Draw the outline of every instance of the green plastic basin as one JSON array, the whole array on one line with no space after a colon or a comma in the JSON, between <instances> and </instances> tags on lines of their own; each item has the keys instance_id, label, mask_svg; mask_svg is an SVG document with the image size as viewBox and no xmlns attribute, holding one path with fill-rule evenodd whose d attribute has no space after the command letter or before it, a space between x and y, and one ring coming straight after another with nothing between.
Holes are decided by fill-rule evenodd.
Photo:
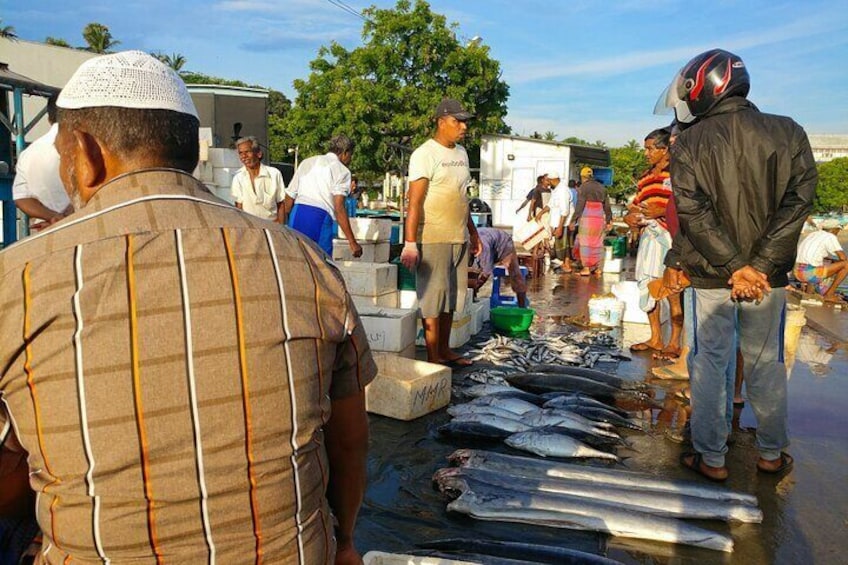
<instances>
[{"instance_id":1,"label":"green plastic basin","mask_svg":"<svg viewBox=\"0 0 848 565\"><path fill-rule=\"evenodd\" d=\"M495 329L507 332L523 332L529 329L535 315L535 310L528 308L510 307L500 306L491 309L490 314L490 320Z\"/></svg>"}]
</instances>

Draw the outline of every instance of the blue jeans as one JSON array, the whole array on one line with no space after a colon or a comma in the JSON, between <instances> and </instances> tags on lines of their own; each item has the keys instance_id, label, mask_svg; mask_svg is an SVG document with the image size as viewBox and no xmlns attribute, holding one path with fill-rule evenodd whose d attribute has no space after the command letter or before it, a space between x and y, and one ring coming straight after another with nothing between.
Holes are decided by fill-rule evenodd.
<instances>
[{"instance_id":1,"label":"blue jeans","mask_svg":"<svg viewBox=\"0 0 848 565\"><path fill-rule=\"evenodd\" d=\"M776 460L788 444L787 419L787 376L783 358L783 339L785 320L785 289L773 288L759 305L749 302L737 303L730 300L730 289L694 289L694 338L689 360L692 411L691 424L693 446L708 466L723 467L729 430L727 423L728 406L732 401L732 377L728 378L728 368L736 355L736 341L727 337L738 331L738 342L744 361L744 370L748 399L758 423L757 444L760 455L764 460Z\"/></svg>"}]
</instances>

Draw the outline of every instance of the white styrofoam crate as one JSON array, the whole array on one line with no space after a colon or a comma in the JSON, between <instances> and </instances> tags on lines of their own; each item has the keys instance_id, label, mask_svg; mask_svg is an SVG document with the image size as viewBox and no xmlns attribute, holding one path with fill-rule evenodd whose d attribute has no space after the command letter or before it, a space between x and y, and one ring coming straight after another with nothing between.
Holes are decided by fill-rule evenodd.
<instances>
[{"instance_id":1,"label":"white styrofoam crate","mask_svg":"<svg viewBox=\"0 0 848 565\"><path fill-rule=\"evenodd\" d=\"M372 263L357 261L340 261L336 263L345 281L348 291L351 295L366 296L378 296L391 291L397 292L397 266L389 263Z\"/></svg>"},{"instance_id":2,"label":"white styrofoam crate","mask_svg":"<svg viewBox=\"0 0 848 565\"><path fill-rule=\"evenodd\" d=\"M333 260L353 261L375 263L388 263L390 252L390 243L384 242L358 241L362 248L363 254L358 258L354 258L347 239L333 239Z\"/></svg>"},{"instance_id":3,"label":"white styrofoam crate","mask_svg":"<svg viewBox=\"0 0 848 565\"><path fill-rule=\"evenodd\" d=\"M482 329L488 317L488 313L490 309L489 300L481 300L477 302L473 302L471 308L472 326L471 331L472 335L478 334Z\"/></svg>"},{"instance_id":4,"label":"white styrofoam crate","mask_svg":"<svg viewBox=\"0 0 848 565\"><path fill-rule=\"evenodd\" d=\"M357 309L368 307L375 307L398 308L398 291L394 290L375 296L364 296L351 294L351 298Z\"/></svg>"},{"instance_id":5,"label":"white styrofoam crate","mask_svg":"<svg viewBox=\"0 0 848 565\"><path fill-rule=\"evenodd\" d=\"M402 420L412 420L446 406L450 400L452 371L447 367L388 354L373 356L378 368L378 373L374 380L366 387L366 410L370 412Z\"/></svg>"},{"instance_id":6,"label":"white styrofoam crate","mask_svg":"<svg viewBox=\"0 0 848 565\"><path fill-rule=\"evenodd\" d=\"M417 296L417 290L399 290L399 306L400 308L417 310L419 306Z\"/></svg>"},{"instance_id":7,"label":"white styrofoam crate","mask_svg":"<svg viewBox=\"0 0 848 565\"><path fill-rule=\"evenodd\" d=\"M610 273L617 274L621 272L622 264L622 259L620 258L614 259L604 260L602 269L603 273Z\"/></svg>"},{"instance_id":8,"label":"white styrofoam crate","mask_svg":"<svg viewBox=\"0 0 848 565\"><path fill-rule=\"evenodd\" d=\"M214 183L214 178L213 167L207 162L199 161L197 167L193 172L193 176L199 180L204 183Z\"/></svg>"},{"instance_id":9,"label":"white styrofoam crate","mask_svg":"<svg viewBox=\"0 0 848 565\"><path fill-rule=\"evenodd\" d=\"M233 178L239 170L238 168L220 167L215 167L213 170L213 180L214 184L220 187L231 187Z\"/></svg>"},{"instance_id":10,"label":"white styrofoam crate","mask_svg":"<svg viewBox=\"0 0 848 565\"><path fill-rule=\"evenodd\" d=\"M365 306L357 308L367 336L370 347L373 351L400 352L414 344L416 336L416 325L417 315L416 311L393 308L385 308Z\"/></svg>"},{"instance_id":11,"label":"white styrofoam crate","mask_svg":"<svg viewBox=\"0 0 848 565\"><path fill-rule=\"evenodd\" d=\"M234 149L210 147L208 150L209 164L217 168L223 167L234 168L238 168L242 166L237 153Z\"/></svg>"},{"instance_id":12,"label":"white styrofoam crate","mask_svg":"<svg viewBox=\"0 0 848 565\"><path fill-rule=\"evenodd\" d=\"M233 204L234 202L230 188L219 187L214 185L208 188L214 195L221 199Z\"/></svg>"},{"instance_id":13,"label":"white styrofoam crate","mask_svg":"<svg viewBox=\"0 0 848 565\"><path fill-rule=\"evenodd\" d=\"M449 347L453 349L461 347L467 343L470 339L472 334L472 315L466 313L454 312L454 316L451 328L451 334L449 340ZM419 346L426 345L422 320L419 317L417 325L417 332L415 344Z\"/></svg>"},{"instance_id":14,"label":"white styrofoam crate","mask_svg":"<svg viewBox=\"0 0 848 565\"><path fill-rule=\"evenodd\" d=\"M361 243L364 241L379 242L389 242L391 235L392 221L388 219L358 217L349 219L356 240ZM345 234L339 226L338 231L338 238L346 238Z\"/></svg>"}]
</instances>

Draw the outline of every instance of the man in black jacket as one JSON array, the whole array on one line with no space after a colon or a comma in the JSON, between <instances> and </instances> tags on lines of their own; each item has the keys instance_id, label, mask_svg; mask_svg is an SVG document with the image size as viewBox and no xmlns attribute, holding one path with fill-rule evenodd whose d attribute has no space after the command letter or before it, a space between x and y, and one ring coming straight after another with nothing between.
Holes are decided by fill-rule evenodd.
<instances>
[{"instance_id":1,"label":"man in black jacket","mask_svg":"<svg viewBox=\"0 0 848 565\"><path fill-rule=\"evenodd\" d=\"M800 230L812 206L817 180L815 164L805 131L790 118L762 113L746 98L750 85L746 67L740 57L716 48L697 56L682 69L657 105L674 108L678 121L692 123L672 147L671 170L680 228L667 259L666 285L674 289L681 287L680 273L687 274L694 290L695 338L689 361L693 413L691 423L694 452L681 456L681 464L713 480L726 480L728 472L724 464L728 437L727 408L730 400L725 370L735 352L733 334L737 331L744 362L748 398L757 419L758 470L765 473L778 473L790 468L793 459L782 450L788 445L787 422L787 380L782 351L787 273L792 269Z\"/></svg>"}]
</instances>

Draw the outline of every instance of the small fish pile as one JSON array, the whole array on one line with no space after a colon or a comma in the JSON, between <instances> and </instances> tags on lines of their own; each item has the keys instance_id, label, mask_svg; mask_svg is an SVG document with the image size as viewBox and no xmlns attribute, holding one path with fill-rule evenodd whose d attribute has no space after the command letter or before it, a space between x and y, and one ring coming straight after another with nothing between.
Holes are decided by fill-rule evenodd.
<instances>
[{"instance_id":1,"label":"small fish pile","mask_svg":"<svg viewBox=\"0 0 848 565\"><path fill-rule=\"evenodd\" d=\"M532 334L530 339L512 338L498 335L481 344L480 348L471 350L472 360L477 361L485 361L497 366L520 370L526 370L529 366L537 364L545 364L570 365L592 367L601 358L602 353L593 349L590 345L575 343L569 335L557 336L545 336ZM606 356L612 360L612 356L607 352Z\"/></svg>"},{"instance_id":2,"label":"small fish pile","mask_svg":"<svg viewBox=\"0 0 848 565\"><path fill-rule=\"evenodd\" d=\"M647 474L547 461L477 450L459 449L448 458L456 467L441 469L434 476L434 482L441 491L455 499L446 508L482 520L524 523L553 527L597 531L619 537L682 544L728 552L733 550L733 541L730 536L691 524L683 519L719 520L733 522L760 523L763 518L755 497L716 486L687 481L660 479Z\"/></svg>"}]
</instances>

